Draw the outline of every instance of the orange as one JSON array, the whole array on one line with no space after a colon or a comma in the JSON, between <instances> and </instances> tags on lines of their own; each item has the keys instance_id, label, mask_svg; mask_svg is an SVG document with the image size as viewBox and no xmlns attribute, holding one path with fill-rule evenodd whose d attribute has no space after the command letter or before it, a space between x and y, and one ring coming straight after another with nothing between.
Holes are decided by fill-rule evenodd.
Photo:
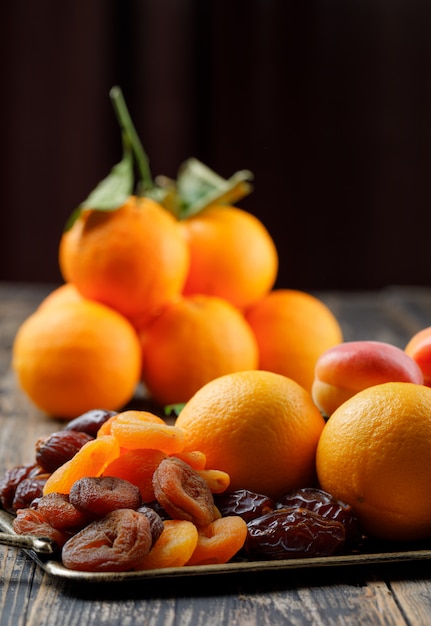
<instances>
[{"instance_id":1,"label":"orange","mask_svg":"<svg viewBox=\"0 0 431 626\"><path fill-rule=\"evenodd\" d=\"M83 297L78 290L75 285L69 283L65 283L54 289L43 299L39 306L39 310L48 306L56 305L66 303L80 301Z\"/></svg>"},{"instance_id":2,"label":"orange","mask_svg":"<svg viewBox=\"0 0 431 626\"><path fill-rule=\"evenodd\" d=\"M374 386L360 392L348 400L335 411L326 423L317 448L317 473L321 488L354 507L365 533L369 536L386 540L413 540L431 536L431 389L425 386L406 382L391 382Z\"/></svg>"},{"instance_id":3,"label":"orange","mask_svg":"<svg viewBox=\"0 0 431 626\"><path fill-rule=\"evenodd\" d=\"M106 409L117 410L132 398L140 377L141 361L140 345L136 332L128 320L113 310L101 304L83 299L79 301L49 306L38 310L25 320L18 330L13 347L13 367L20 385L32 402L45 412L58 418L68 419L100 406Z\"/></svg>"},{"instance_id":4,"label":"orange","mask_svg":"<svg viewBox=\"0 0 431 626\"><path fill-rule=\"evenodd\" d=\"M424 378L424 384L431 387L431 327L422 329L413 335L405 348L406 354L412 358L417 363L423 374Z\"/></svg>"},{"instance_id":5,"label":"orange","mask_svg":"<svg viewBox=\"0 0 431 626\"><path fill-rule=\"evenodd\" d=\"M314 485L315 478L315 453L318 441L324 425L324 420L311 398L310 394L294 381L276 373L254 370L229 374L214 380L202 387L190 400L179 414L175 424L185 432L185 450L200 450L206 455L207 467L222 470L230 476L229 490L247 489L276 498L292 489Z\"/></svg>"},{"instance_id":6,"label":"orange","mask_svg":"<svg viewBox=\"0 0 431 626\"><path fill-rule=\"evenodd\" d=\"M319 299L312 295L298 290L278 289L272 291L247 310L245 316L253 331L257 340L260 355L259 368L281 374L293 379L311 393L315 367L318 357L325 351L343 340L342 330L336 318L329 308Z\"/></svg>"},{"instance_id":7,"label":"orange","mask_svg":"<svg viewBox=\"0 0 431 626\"><path fill-rule=\"evenodd\" d=\"M142 372L142 380L153 398L162 405L186 402L204 384L217 377L234 371L257 368L258 356L256 341L251 330L241 313L230 303L220 298L202 295L179 297L168 305L141 333L143 367Z\"/></svg>"},{"instance_id":8,"label":"orange","mask_svg":"<svg viewBox=\"0 0 431 626\"><path fill-rule=\"evenodd\" d=\"M59 248L59 262L64 281L73 283L84 296L110 306L130 319L149 317L183 288L189 265L189 250L175 218L158 204L149 198L139 198L132 196L122 207L113 211L86 210L82 212L71 228L62 235Z\"/></svg>"},{"instance_id":9,"label":"orange","mask_svg":"<svg viewBox=\"0 0 431 626\"><path fill-rule=\"evenodd\" d=\"M184 290L185 295L201 293L225 298L239 308L244 308L258 300L274 286L278 270L278 254L272 238L260 220L251 214L238 208L230 206L212 206L179 223L188 241L191 254L191 264Z\"/></svg>"}]
</instances>

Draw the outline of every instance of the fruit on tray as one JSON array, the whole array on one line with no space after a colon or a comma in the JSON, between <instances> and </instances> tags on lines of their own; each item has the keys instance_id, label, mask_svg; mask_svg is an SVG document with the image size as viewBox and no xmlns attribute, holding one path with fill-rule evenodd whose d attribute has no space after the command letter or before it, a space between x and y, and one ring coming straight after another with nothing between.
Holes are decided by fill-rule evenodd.
<instances>
[{"instance_id":1,"label":"fruit on tray","mask_svg":"<svg viewBox=\"0 0 431 626\"><path fill-rule=\"evenodd\" d=\"M424 539L431 536L431 465L429 461L431 446L431 389L423 385L406 382L389 382L364 389L345 402L334 412L326 423L318 444L316 458L318 480L322 489L352 506L357 515L364 533L370 537L391 541L403 541Z\"/></svg>"},{"instance_id":2,"label":"fruit on tray","mask_svg":"<svg viewBox=\"0 0 431 626\"><path fill-rule=\"evenodd\" d=\"M230 489L248 489L275 498L292 489L314 484L315 478L315 451L319 437L324 425L324 420L308 392L293 380L272 372L253 370L225 375L206 384L186 403L175 423L185 434L185 451L200 450L205 454L209 466L226 472L230 477Z\"/></svg>"},{"instance_id":3,"label":"fruit on tray","mask_svg":"<svg viewBox=\"0 0 431 626\"><path fill-rule=\"evenodd\" d=\"M328 417L344 402L358 392L368 387L386 382L410 382L423 385L423 374L418 364L403 350L391 344L383 342L366 340L341 343L323 352L317 360L312 388L312 398L324 415Z\"/></svg>"}]
</instances>

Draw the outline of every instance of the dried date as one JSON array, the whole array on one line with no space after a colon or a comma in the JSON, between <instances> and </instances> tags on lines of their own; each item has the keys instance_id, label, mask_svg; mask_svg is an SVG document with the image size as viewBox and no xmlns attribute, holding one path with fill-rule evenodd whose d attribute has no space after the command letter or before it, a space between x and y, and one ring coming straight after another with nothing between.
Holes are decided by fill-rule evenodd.
<instances>
[{"instance_id":1,"label":"dried date","mask_svg":"<svg viewBox=\"0 0 431 626\"><path fill-rule=\"evenodd\" d=\"M247 522L255 518L266 514L272 511L275 507L274 501L266 495L261 494L245 489L240 489L231 492L214 495L214 500L217 507L223 517L232 515L236 515L242 517Z\"/></svg>"},{"instance_id":2,"label":"dried date","mask_svg":"<svg viewBox=\"0 0 431 626\"><path fill-rule=\"evenodd\" d=\"M286 494L276 503L276 508L301 508L309 510L322 516L328 519L339 521L343 524L346 530L346 547L351 548L359 544L362 537L359 521L352 507L349 505L335 498L330 494L318 488L302 488Z\"/></svg>"},{"instance_id":3,"label":"dried date","mask_svg":"<svg viewBox=\"0 0 431 626\"><path fill-rule=\"evenodd\" d=\"M13 500L12 507L13 511L15 511L31 507L33 501L39 498L43 495L43 489L49 474L39 474L39 475L25 478L19 482L16 488Z\"/></svg>"},{"instance_id":4,"label":"dried date","mask_svg":"<svg viewBox=\"0 0 431 626\"><path fill-rule=\"evenodd\" d=\"M35 464L19 465L7 470L0 481L0 502L3 509L11 513L15 512L13 505L16 490L20 482L29 477L36 476L44 471L39 465L34 463Z\"/></svg>"},{"instance_id":5,"label":"dried date","mask_svg":"<svg viewBox=\"0 0 431 626\"><path fill-rule=\"evenodd\" d=\"M151 507L146 505L143 505L137 509L137 513L138 512L146 516L150 523L152 539L152 546L157 541L164 529L163 521L159 514Z\"/></svg>"},{"instance_id":6,"label":"dried date","mask_svg":"<svg viewBox=\"0 0 431 626\"><path fill-rule=\"evenodd\" d=\"M72 458L80 449L84 444L93 439L89 434L72 430L63 430L54 432L47 436L39 438L36 443L35 457L38 464L44 468L48 472L52 473L59 467Z\"/></svg>"},{"instance_id":7,"label":"dried date","mask_svg":"<svg viewBox=\"0 0 431 626\"><path fill-rule=\"evenodd\" d=\"M327 519L306 509L298 508L294 509L279 509L248 522L248 534L244 548L246 555L254 559L278 559L301 558L321 556L330 556L343 548L345 540L345 528L341 522Z\"/></svg>"},{"instance_id":8,"label":"dried date","mask_svg":"<svg viewBox=\"0 0 431 626\"><path fill-rule=\"evenodd\" d=\"M86 433L95 438L101 425L105 423L109 418L117 414L115 411L100 409L94 409L89 411L88 411L67 423L64 430L72 430Z\"/></svg>"}]
</instances>

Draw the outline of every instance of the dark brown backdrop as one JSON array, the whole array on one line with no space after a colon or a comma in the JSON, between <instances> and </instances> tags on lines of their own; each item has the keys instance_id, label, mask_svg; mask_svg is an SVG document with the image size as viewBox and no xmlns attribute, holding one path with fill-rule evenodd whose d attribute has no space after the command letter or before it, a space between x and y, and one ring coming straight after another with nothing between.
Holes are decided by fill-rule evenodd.
<instances>
[{"instance_id":1,"label":"dark brown backdrop","mask_svg":"<svg viewBox=\"0 0 431 626\"><path fill-rule=\"evenodd\" d=\"M255 172L255 192L240 205L262 218L277 243L281 262L278 286L312 289L374 288L393 283L431 284L430 242L431 222L431 2L413 0L90 0L15 0L3 6L0 24L1 114L0 234L0 280L58 281L57 244L67 216L121 156L120 137L108 94L113 83L121 85L155 174L175 175L179 163L193 154L225 176L245 167Z\"/></svg>"}]
</instances>

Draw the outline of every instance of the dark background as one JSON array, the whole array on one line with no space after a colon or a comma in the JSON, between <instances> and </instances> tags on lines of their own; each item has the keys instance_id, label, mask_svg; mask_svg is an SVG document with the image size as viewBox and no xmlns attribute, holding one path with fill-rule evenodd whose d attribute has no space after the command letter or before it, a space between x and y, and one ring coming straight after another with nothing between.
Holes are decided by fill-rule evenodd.
<instances>
[{"instance_id":1,"label":"dark background","mask_svg":"<svg viewBox=\"0 0 431 626\"><path fill-rule=\"evenodd\" d=\"M57 247L66 218L121 157L120 135L109 97L110 86L120 84L155 174L175 176L179 164L193 154L226 178L242 168L255 173L255 191L239 205L257 215L272 233L280 254L279 286L306 289L372 289L391 284L431 285L430 237L431 226L431 2L411 0L212 0L16 0L3 4L0 25L1 114L0 221L0 280L58 282Z\"/></svg>"}]
</instances>

